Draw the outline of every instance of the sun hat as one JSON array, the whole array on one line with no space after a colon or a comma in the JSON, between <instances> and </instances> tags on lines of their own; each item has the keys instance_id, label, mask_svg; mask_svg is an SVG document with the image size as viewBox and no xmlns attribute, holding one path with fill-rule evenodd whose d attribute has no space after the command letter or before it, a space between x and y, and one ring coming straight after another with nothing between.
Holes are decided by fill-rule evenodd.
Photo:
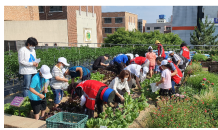
<instances>
[{"instance_id":1,"label":"sun hat","mask_svg":"<svg viewBox=\"0 0 218 130\"><path fill-rule=\"evenodd\" d=\"M149 70L147 66L143 67L143 76L145 77Z\"/></svg>"},{"instance_id":2,"label":"sun hat","mask_svg":"<svg viewBox=\"0 0 218 130\"><path fill-rule=\"evenodd\" d=\"M155 42L155 44L160 43L157 39Z\"/></svg>"},{"instance_id":3,"label":"sun hat","mask_svg":"<svg viewBox=\"0 0 218 130\"><path fill-rule=\"evenodd\" d=\"M153 49L152 46L149 46L148 49Z\"/></svg>"},{"instance_id":4,"label":"sun hat","mask_svg":"<svg viewBox=\"0 0 218 130\"><path fill-rule=\"evenodd\" d=\"M59 59L58 57L58 62L62 62L65 66L69 66L69 64L67 62L66 58L62 57L60 57Z\"/></svg>"},{"instance_id":5,"label":"sun hat","mask_svg":"<svg viewBox=\"0 0 218 130\"><path fill-rule=\"evenodd\" d=\"M173 51L169 51L168 54L171 55L169 54L173 53Z\"/></svg>"},{"instance_id":6,"label":"sun hat","mask_svg":"<svg viewBox=\"0 0 218 130\"><path fill-rule=\"evenodd\" d=\"M40 71L42 75L45 79L49 79L53 77L52 76L50 72L50 68L46 65L42 65L40 69Z\"/></svg>"},{"instance_id":7,"label":"sun hat","mask_svg":"<svg viewBox=\"0 0 218 130\"><path fill-rule=\"evenodd\" d=\"M161 63L161 67L163 65L167 65L168 61L167 60L163 60Z\"/></svg>"}]
</instances>

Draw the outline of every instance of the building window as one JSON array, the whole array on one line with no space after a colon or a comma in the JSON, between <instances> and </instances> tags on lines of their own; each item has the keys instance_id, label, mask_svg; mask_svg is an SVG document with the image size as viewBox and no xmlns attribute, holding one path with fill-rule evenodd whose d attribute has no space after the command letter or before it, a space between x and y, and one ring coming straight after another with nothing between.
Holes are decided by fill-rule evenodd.
<instances>
[{"instance_id":1,"label":"building window","mask_svg":"<svg viewBox=\"0 0 218 130\"><path fill-rule=\"evenodd\" d=\"M122 18L115 18L115 23L122 23Z\"/></svg>"},{"instance_id":2,"label":"building window","mask_svg":"<svg viewBox=\"0 0 218 130\"><path fill-rule=\"evenodd\" d=\"M104 23L111 23L111 18L104 18Z\"/></svg>"},{"instance_id":3,"label":"building window","mask_svg":"<svg viewBox=\"0 0 218 130\"><path fill-rule=\"evenodd\" d=\"M44 13L44 7L43 6L39 6L39 13Z\"/></svg>"},{"instance_id":4,"label":"building window","mask_svg":"<svg viewBox=\"0 0 218 130\"><path fill-rule=\"evenodd\" d=\"M171 30L171 27L166 27L166 30Z\"/></svg>"},{"instance_id":5,"label":"building window","mask_svg":"<svg viewBox=\"0 0 218 130\"><path fill-rule=\"evenodd\" d=\"M56 12L60 12L61 11L62 13L62 6L50 6L50 11Z\"/></svg>"},{"instance_id":6,"label":"building window","mask_svg":"<svg viewBox=\"0 0 218 130\"><path fill-rule=\"evenodd\" d=\"M54 46L57 46L57 43L54 43Z\"/></svg>"},{"instance_id":7,"label":"building window","mask_svg":"<svg viewBox=\"0 0 218 130\"><path fill-rule=\"evenodd\" d=\"M161 29L161 27L154 27L154 30Z\"/></svg>"},{"instance_id":8,"label":"building window","mask_svg":"<svg viewBox=\"0 0 218 130\"><path fill-rule=\"evenodd\" d=\"M150 27L147 27L147 30L150 30Z\"/></svg>"},{"instance_id":9,"label":"building window","mask_svg":"<svg viewBox=\"0 0 218 130\"><path fill-rule=\"evenodd\" d=\"M112 28L105 28L105 33L112 33Z\"/></svg>"},{"instance_id":10,"label":"building window","mask_svg":"<svg viewBox=\"0 0 218 130\"><path fill-rule=\"evenodd\" d=\"M48 44L45 44L45 46L48 46Z\"/></svg>"}]
</instances>

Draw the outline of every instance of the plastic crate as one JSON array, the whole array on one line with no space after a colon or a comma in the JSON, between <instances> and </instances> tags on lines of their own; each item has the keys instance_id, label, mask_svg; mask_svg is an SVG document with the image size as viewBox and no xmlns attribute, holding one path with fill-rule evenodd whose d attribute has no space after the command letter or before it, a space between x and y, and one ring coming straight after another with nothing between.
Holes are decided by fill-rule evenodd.
<instances>
[{"instance_id":1,"label":"plastic crate","mask_svg":"<svg viewBox=\"0 0 218 130\"><path fill-rule=\"evenodd\" d=\"M67 112L60 112L46 119L46 127L49 128L85 128L87 120L88 120L88 115L82 114L73 113Z\"/></svg>"}]
</instances>

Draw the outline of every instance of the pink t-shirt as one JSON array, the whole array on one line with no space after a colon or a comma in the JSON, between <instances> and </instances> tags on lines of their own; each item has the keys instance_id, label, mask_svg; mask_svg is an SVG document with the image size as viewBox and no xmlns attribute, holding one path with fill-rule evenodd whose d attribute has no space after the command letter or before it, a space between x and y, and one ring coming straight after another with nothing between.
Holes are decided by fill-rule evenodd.
<instances>
[{"instance_id":1,"label":"pink t-shirt","mask_svg":"<svg viewBox=\"0 0 218 130\"><path fill-rule=\"evenodd\" d=\"M161 88L164 89L168 89L172 88L171 79L171 71L170 73L169 69L165 69L165 71L164 69L161 75L161 77L165 78L164 82L162 83L161 84Z\"/></svg>"},{"instance_id":2,"label":"pink t-shirt","mask_svg":"<svg viewBox=\"0 0 218 130\"><path fill-rule=\"evenodd\" d=\"M147 53L146 54L146 58L148 58L150 62L149 66L155 66L156 54L152 52L151 53L149 52Z\"/></svg>"}]
</instances>

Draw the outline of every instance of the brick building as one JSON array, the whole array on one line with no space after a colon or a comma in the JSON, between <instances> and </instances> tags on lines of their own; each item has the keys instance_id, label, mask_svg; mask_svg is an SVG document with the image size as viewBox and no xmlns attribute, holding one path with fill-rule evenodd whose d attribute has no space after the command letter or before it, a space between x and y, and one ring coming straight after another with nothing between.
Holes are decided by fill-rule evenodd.
<instances>
[{"instance_id":1,"label":"brick building","mask_svg":"<svg viewBox=\"0 0 218 130\"><path fill-rule=\"evenodd\" d=\"M68 33L68 42L71 43L102 43L102 33L101 10L101 6L39 6L39 12L40 20L52 20L67 19L68 29L67 27ZM86 30L90 30L91 34L91 41L85 40L85 32ZM74 46L73 44L69 44L69 46ZM100 46L100 45L101 44L97 45Z\"/></svg>"},{"instance_id":2,"label":"brick building","mask_svg":"<svg viewBox=\"0 0 218 130\"><path fill-rule=\"evenodd\" d=\"M138 19L138 30L143 33L144 31L145 33L145 28L146 20L140 19Z\"/></svg>"},{"instance_id":3,"label":"brick building","mask_svg":"<svg viewBox=\"0 0 218 130\"><path fill-rule=\"evenodd\" d=\"M107 37L107 34L111 34L119 28L125 28L125 30L127 30L131 31L138 28L138 15L132 13L126 12L103 12L102 15L102 29L103 39Z\"/></svg>"},{"instance_id":4,"label":"brick building","mask_svg":"<svg viewBox=\"0 0 218 130\"><path fill-rule=\"evenodd\" d=\"M24 21L35 20L39 20L39 13L38 6L4 6L4 21Z\"/></svg>"}]
</instances>

